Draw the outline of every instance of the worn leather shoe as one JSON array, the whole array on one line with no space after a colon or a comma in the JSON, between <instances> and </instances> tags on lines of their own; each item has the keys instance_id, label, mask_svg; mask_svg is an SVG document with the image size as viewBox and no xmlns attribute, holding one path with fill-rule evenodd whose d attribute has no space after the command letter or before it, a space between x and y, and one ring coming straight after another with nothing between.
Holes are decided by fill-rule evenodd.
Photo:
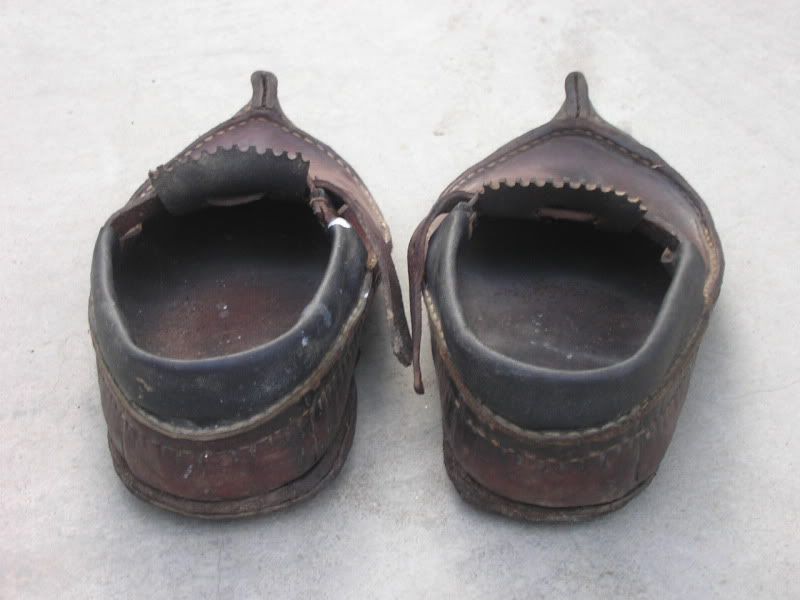
<instances>
[{"instance_id":1,"label":"worn leather shoe","mask_svg":"<svg viewBox=\"0 0 800 600\"><path fill-rule=\"evenodd\" d=\"M356 415L356 386L353 375L362 323L380 277L393 337L393 350L403 364L410 362L410 344L397 277L392 261L390 231L373 199L357 174L338 154L291 123L278 104L276 77L259 71L252 76L253 98L234 116L203 135L168 162L154 170L124 207L110 217L98 235L92 266L89 317L111 454L118 475L133 493L151 503L181 513L204 517L234 517L274 510L310 496L339 472L352 442Z\"/></svg>"},{"instance_id":2,"label":"worn leather shoe","mask_svg":"<svg viewBox=\"0 0 800 600\"><path fill-rule=\"evenodd\" d=\"M685 397L695 356L720 289L723 270L722 248L707 207L685 180L660 157L602 119L592 107L583 75L575 72L566 78L566 102L552 121L512 141L461 174L443 193L415 232L408 251L416 390L423 391L419 360L422 298L428 311L443 418L445 467L464 499L488 510L527 520L578 520L622 507L652 480L669 444Z\"/></svg>"}]
</instances>

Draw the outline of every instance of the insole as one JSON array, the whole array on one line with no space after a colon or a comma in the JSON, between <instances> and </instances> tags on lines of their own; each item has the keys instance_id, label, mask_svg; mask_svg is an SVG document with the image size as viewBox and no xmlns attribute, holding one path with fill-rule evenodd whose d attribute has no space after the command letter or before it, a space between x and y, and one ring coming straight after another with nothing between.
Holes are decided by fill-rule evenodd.
<instances>
[{"instance_id":1,"label":"insole","mask_svg":"<svg viewBox=\"0 0 800 600\"><path fill-rule=\"evenodd\" d=\"M482 342L502 354L535 366L571 370L598 368L618 362L635 353L650 331L670 282L670 276L660 261L662 248L640 234L602 232L589 225L561 221L553 222L484 218L479 220L472 239L462 244L458 261L458 292L468 326Z\"/></svg>"},{"instance_id":2,"label":"insole","mask_svg":"<svg viewBox=\"0 0 800 600\"><path fill-rule=\"evenodd\" d=\"M144 224L142 233L127 242L114 270L118 299L134 340L142 348L157 355L186 359L227 355L266 343L290 329L318 289L328 263L331 243L306 204L275 203L265 200L236 207L212 208L189 216L161 218Z\"/></svg>"}]
</instances>

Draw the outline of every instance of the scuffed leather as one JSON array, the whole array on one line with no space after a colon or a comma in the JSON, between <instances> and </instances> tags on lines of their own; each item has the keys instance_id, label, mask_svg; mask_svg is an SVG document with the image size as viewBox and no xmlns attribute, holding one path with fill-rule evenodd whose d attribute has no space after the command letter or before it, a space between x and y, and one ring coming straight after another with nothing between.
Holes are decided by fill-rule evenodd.
<instances>
[{"instance_id":1,"label":"scuffed leather","mask_svg":"<svg viewBox=\"0 0 800 600\"><path fill-rule=\"evenodd\" d=\"M170 198L177 199L175 173L180 173L188 164L214 160L214 155L221 150L263 155L272 168L284 160L285 171L298 170L300 162L307 163L307 184L313 196L326 189L342 205L338 209L346 219L352 221L370 255L370 267L376 263L381 276L386 318L390 325L392 349L399 361L406 366L411 362L411 340L405 315L399 281L391 255L392 241L388 226L379 208L357 173L334 150L295 126L286 116L281 108L277 93L278 81L273 73L257 70L251 77L253 93L250 101L231 118L204 134L168 162L158 167L136 191L126 205L109 219L109 224L121 235L149 216L165 208L156 190L156 185L170 190ZM221 172L223 185L212 188L217 192L240 197L242 190L233 185L225 192L225 182L239 181L237 172ZM173 210L191 210L192 200L185 197L172 203ZM199 202L202 189L196 189L193 198ZM292 173L277 172L285 176Z\"/></svg>"},{"instance_id":2,"label":"scuffed leather","mask_svg":"<svg viewBox=\"0 0 800 600\"><path fill-rule=\"evenodd\" d=\"M93 264L90 322L99 351L123 392L150 412L164 418L209 423L246 418L268 407L306 379L331 347L353 306L367 293L362 286L382 278L387 317L391 325L393 350L403 364L410 363L410 340L396 271L391 256L391 239L388 228L374 200L354 170L329 147L296 127L284 114L278 101L276 76L260 70L251 76L253 93L249 102L231 118L204 134L169 161L155 169L122 209L111 216L99 235ZM116 306L112 282L112 261L120 238L148 218L161 212L181 215L211 204L230 204L284 194L296 197L305 193L313 210L327 222L340 217L352 224L352 228L333 227L331 262L318 292L304 313L306 332L315 332L325 305L332 306L333 327L298 355L302 327L295 327L277 341L237 357L228 356L202 361L174 361L140 351L128 336ZM220 396L231 395L221 410ZM242 381L252 393L240 391Z\"/></svg>"},{"instance_id":3,"label":"scuffed leather","mask_svg":"<svg viewBox=\"0 0 800 600\"><path fill-rule=\"evenodd\" d=\"M442 193L427 216L416 229L409 244L408 255L415 390L423 392L419 363L422 299L428 243L434 225L461 202L472 199L484 189L503 182L554 182L559 185L580 184L622 191L630 198L638 198L647 211L644 218L692 245L702 258L706 273L703 288L703 311L709 312L718 298L724 267L721 245L710 214L703 201L687 182L658 155L602 119L589 100L587 82L581 73L571 73L565 80L566 99L560 110L550 122L511 141L457 177Z\"/></svg>"},{"instance_id":4,"label":"scuffed leather","mask_svg":"<svg viewBox=\"0 0 800 600\"><path fill-rule=\"evenodd\" d=\"M655 391L678 354L686 347L694 332L703 310L702 290L705 268L697 251L689 244L681 245L676 258L677 267L659 315L648 338L634 355L611 366L583 371L563 371L522 363L488 347L475 336L467 325L458 296L457 273L458 251L469 235L470 207L461 203L445 219L432 238L426 265L427 287L439 316L436 325L441 327L449 353L465 384L493 413L524 429L560 430L600 426L631 410L635 405Z\"/></svg>"},{"instance_id":5,"label":"scuffed leather","mask_svg":"<svg viewBox=\"0 0 800 600\"><path fill-rule=\"evenodd\" d=\"M296 323L277 339L242 353L194 360L173 359L152 354L136 346L120 311L113 280L114 262L120 251L120 242L112 228L106 225L98 236L92 264L89 320L99 358L113 376L116 385L128 399L157 417L170 421L184 421L200 425L218 425L246 419L267 410L304 382L316 371L341 334L354 309L362 303L362 296L370 290L372 278L366 267L366 250L353 230L340 227L331 228L331 259L318 290Z\"/></svg>"}]
</instances>

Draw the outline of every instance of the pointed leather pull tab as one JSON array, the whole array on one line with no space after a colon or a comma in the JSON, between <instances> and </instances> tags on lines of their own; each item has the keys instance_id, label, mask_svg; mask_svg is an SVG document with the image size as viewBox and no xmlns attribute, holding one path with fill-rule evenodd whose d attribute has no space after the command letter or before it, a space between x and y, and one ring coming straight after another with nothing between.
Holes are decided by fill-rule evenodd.
<instances>
[{"instance_id":1,"label":"pointed leather pull tab","mask_svg":"<svg viewBox=\"0 0 800 600\"><path fill-rule=\"evenodd\" d=\"M275 113L285 119L285 116L281 108L278 98L278 81L276 76L272 72L264 71L256 71L251 75L252 93L252 97L247 108L252 111L263 111Z\"/></svg>"},{"instance_id":2,"label":"pointed leather pull tab","mask_svg":"<svg viewBox=\"0 0 800 600\"><path fill-rule=\"evenodd\" d=\"M576 119L581 118L598 120L602 121L593 106L589 98L587 81L583 74L577 71L569 74L565 80L565 86L566 98L561 108L553 119Z\"/></svg>"},{"instance_id":3,"label":"pointed leather pull tab","mask_svg":"<svg viewBox=\"0 0 800 600\"><path fill-rule=\"evenodd\" d=\"M251 107L256 110L259 109L272 109L279 106L277 92L278 83L277 78L273 73L265 71L255 71L251 76L251 81L253 92L251 103Z\"/></svg>"}]
</instances>

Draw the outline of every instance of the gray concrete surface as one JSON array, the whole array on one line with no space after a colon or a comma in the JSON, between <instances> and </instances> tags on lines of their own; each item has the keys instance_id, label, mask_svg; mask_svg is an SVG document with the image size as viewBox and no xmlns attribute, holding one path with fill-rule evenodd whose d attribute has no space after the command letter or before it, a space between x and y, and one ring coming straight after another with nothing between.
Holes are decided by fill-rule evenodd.
<instances>
[{"instance_id":1,"label":"gray concrete surface","mask_svg":"<svg viewBox=\"0 0 800 600\"><path fill-rule=\"evenodd\" d=\"M274 598L799 597L800 409L798 275L800 192L797 145L800 49L797 2L619 3L300 2L65 2L0 1L0 119L2 135L0 238L0 399L0 598ZM562 100L562 78L573 68L586 72L597 109L667 158L703 194L717 221L728 263L722 295L707 334L674 441L652 486L625 510L578 526L528 526L478 512L461 502L444 474L440 446L440 414L427 345L423 363L429 395L414 396L409 373L392 360L379 311L373 310L357 375L361 400L355 444L342 475L313 501L273 516L232 523L195 522L151 508L132 497L117 480L108 455L86 318L90 255L97 229L152 168L247 100L249 72L264 67L279 74L283 107L298 124L330 143L355 165L379 201L393 229L399 271L412 229L450 178L510 138L551 117Z\"/></svg>"}]
</instances>

